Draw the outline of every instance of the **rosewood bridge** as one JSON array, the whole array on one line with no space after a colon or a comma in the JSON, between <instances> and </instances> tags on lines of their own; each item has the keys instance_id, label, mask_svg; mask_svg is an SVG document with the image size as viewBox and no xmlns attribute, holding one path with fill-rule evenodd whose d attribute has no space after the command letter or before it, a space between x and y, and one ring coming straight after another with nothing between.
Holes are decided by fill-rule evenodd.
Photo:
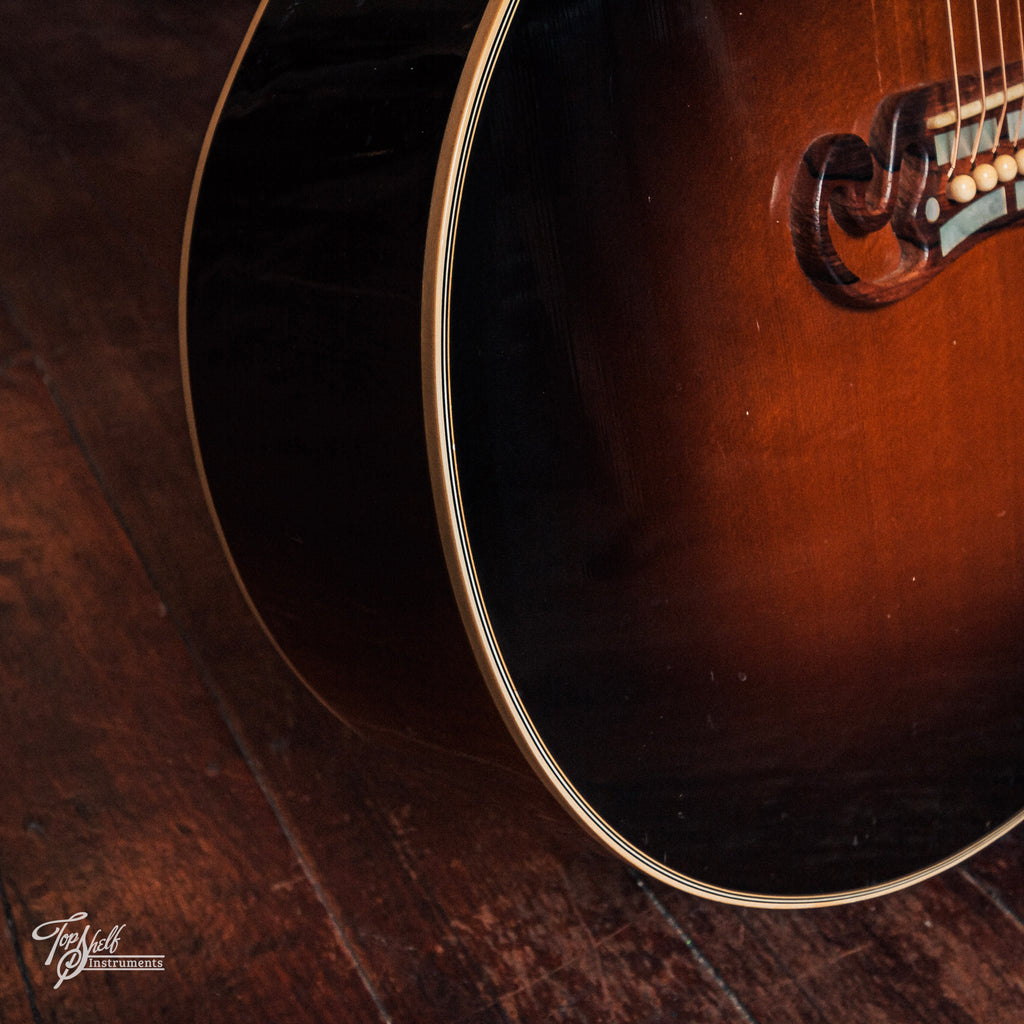
<instances>
[{"instance_id":1,"label":"rosewood bridge","mask_svg":"<svg viewBox=\"0 0 1024 1024\"><path fill-rule=\"evenodd\" d=\"M876 110L867 142L852 133L820 137L805 150L792 192L790 223L796 255L802 269L819 290L840 304L870 308L898 301L920 288L950 263L995 232L1020 222L1024 213L1024 66L1020 62L989 69L984 75L964 76L898 93L885 98ZM830 214L841 231L858 238L890 226L900 246L900 262L893 271L873 280L862 279L842 261L831 236Z\"/></svg>"}]
</instances>

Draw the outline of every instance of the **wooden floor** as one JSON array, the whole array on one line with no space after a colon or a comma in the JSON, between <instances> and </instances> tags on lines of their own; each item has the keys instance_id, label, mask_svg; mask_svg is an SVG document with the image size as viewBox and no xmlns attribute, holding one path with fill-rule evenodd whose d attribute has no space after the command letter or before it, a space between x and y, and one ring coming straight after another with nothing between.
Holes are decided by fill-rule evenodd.
<instances>
[{"instance_id":1,"label":"wooden floor","mask_svg":"<svg viewBox=\"0 0 1024 1024\"><path fill-rule=\"evenodd\" d=\"M43 6L0 0L0 714L5 740L0 749L0 893L6 925L0 949L0 1022L272 1021L523 1022L1002 1022L1024 1020L1024 840L1012 834L956 871L881 901L830 910L770 913L712 905L645 882L579 836L528 772L500 767L505 758L468 757L406 730L398 707L390 727L355 733L333 717L283 668L235 591L204 509L188 441L178 366L176 315L179 248L192 173L211 110L255 5L249 0L55 0ZM118 955L161 955L163 972L88 971L62 980L45 924L78 913L117 941Z\"/></svg>"}]
</instances>

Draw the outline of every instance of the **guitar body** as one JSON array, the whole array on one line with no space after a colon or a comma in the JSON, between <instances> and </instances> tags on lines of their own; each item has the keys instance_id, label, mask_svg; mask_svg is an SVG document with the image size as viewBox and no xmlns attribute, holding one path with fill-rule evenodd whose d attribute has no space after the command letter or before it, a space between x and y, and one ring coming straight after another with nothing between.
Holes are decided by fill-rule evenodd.
<instances>
[{"instance_id":1,"label":"guitar body","mask_svg":"<svg viewBox=\"0 0 1024 1024\"><path fill-rule=\"evenodd\" d=\"M1010 181L960 208L947 197L942 159L952 75L947 22L904 2L740 10L705 1L510 0L492 3L271 4L261 13L218 114L197 180L183 275L185 363L199 459L226 545L256 609L293 664L343 717L361 717L391 679L418 691L409 676L438 658L462 679L461 650L441 579L437 521L463 622L484 677L522 751L575 818L621 857L664 882L717 898L761 905L804 905L872 896L939 871L1013 826L1024 808L1024 349L1024 233L1016 228L1017 183ZM357 657L356 650L388 650L392 634L420 652L418 662ZM954 31L970 54L974 29L968 9L954 12ZM963 103L988 93L962 66ZM418 398L421 319L427 444ZM983 54L999 54L993 26L981 25Z\"/></svg>"}]
</instances>

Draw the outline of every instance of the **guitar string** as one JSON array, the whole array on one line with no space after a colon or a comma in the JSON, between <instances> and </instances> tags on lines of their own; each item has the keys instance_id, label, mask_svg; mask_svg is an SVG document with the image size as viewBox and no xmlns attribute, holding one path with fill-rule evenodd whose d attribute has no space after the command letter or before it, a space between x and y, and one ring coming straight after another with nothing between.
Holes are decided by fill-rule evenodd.
<instances>
[{"instance_id":1,"label":"guitar string","mask_svg":"<svg viewBox=\"0 0 1024 1024\"><path fill-rule=\"evenodd\" d=\"M996 17L1003 91L1003 103L994 133L994 142L992 151L993 157L998 149L1005 120L1009 101L1009 86L1005 54L1003 29L1000 0L995 0ZM984 108L981 115L984 122Z\"/></svg>"},{"instance_id":2,"label":"guitar string","mask_svg":"<svg viewBox=\"0 0 1024 1024\"><path fill-rule=\"evenodd\" d=\"M986 96L984 76L985 72L982 48L979 6L978 0L972 1L979 76L980 102L981 107L977 132L970 158L971 169L975 166L981 142L986 112Z\"/></svg>"},{"instance_id":3,"label":"guitar string","mask_svg":"<svg viewBox=\"0 0 1024 1024\"><path fill-rule=\"evenodd\" d=\"M953 72L953 80L956 117L951 159L947 176L951 181L954 176L956 161L959 150L962 126L962 109L959 85L959 72L956 48L956 41L952 10L952 0L946 0L947 22L949 33Z\"/></svg>"},{"instance_id":4,"label":"guitar string","mask_svg":"<svg viewBox=\"0 0 1024 1024\"><path fill-rule=\"evenodd\" d=\"M1022 7L1021 0L1016 0L1016 9L1018 34L1021 50L1021 63L1022 75L1024 75L1024 19L1022 19ZM1021 105L1018 115L1016 127L1013 142L1014 153L1018 150L1021 132L1021 125L1024 120L1024 94L1022 94L1021 101Z\"/></svg>"}]
</instances>

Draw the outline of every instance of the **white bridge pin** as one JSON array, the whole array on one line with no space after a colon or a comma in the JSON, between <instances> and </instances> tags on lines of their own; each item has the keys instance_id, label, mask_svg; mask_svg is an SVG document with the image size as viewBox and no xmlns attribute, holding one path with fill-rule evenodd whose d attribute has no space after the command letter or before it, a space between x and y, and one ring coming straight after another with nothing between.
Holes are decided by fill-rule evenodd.
<instances>
[{"instance_id":1,"label":"white bridge pin","mask_svg":"<svg viewBox=\"0 0 1024 1024\"><path fill-rule=\"evenodd\" d=\"M951 200L958 203L968 203L976 196L978 189L975 179L970 174L961 174L955 176L948 184L948 193Z\"/></svg>"},{"instance_id":2,"label":"white bridge pin","mask_svg":"<svg viewBox=\"0 0 1024 1024\"><path fill-rule=\"evenodd\" d=\"M1006 153L997 156L993 162L994 167L1000 182L1008 182L1014 180L1018 172L1018 163L1014 156Z\"/></svg>"},{"instance_id":3,"label":"white bridge pin","mask_svg":"<svg viewBox=\"0 0 1024 1024\"><path fill-rule=\"evenodd\" d=\"M977 185L978 190L984 192L988 192L995 188L999 181L999 179L996 169L992 164L987 163L983 163L975 166L972 171L972 176Z\"/></svg>"}]
</instances>

